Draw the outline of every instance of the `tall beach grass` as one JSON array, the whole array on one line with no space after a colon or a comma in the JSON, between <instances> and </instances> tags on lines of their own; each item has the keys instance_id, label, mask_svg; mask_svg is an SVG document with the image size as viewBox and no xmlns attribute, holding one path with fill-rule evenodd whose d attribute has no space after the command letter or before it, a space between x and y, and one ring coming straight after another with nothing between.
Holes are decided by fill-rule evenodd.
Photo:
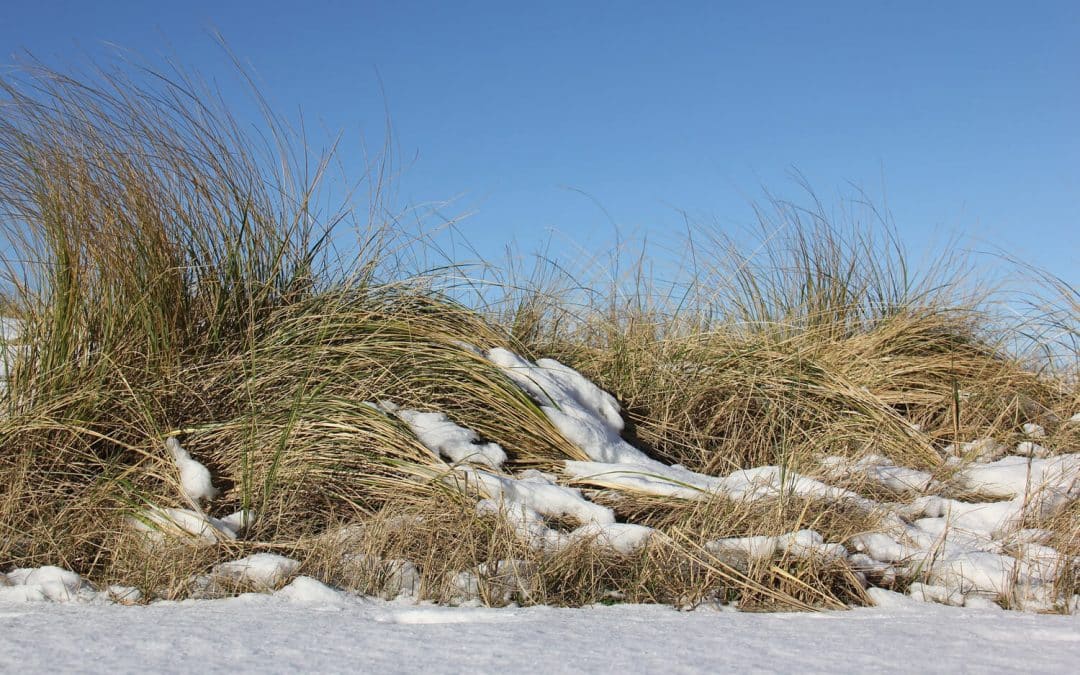
<instances>
[{"instance_id":1,"label":"tall beach grass","mask_svg":"<svg viewBox=\"0 0 1080 675\"><path fill-rule=\"evenodd\" d=\"M181 73L99 71L76 79L34 63L0 77L0 235L4 242L3 306L7 373L0 417L0 567L59 564L102 583L134 584L151 596L180 597L194 593L190 580L222 561L255 551L280 551L302 560L304 572L342 586L379 594L397 582L393 568L364 561L411 561L418 571L421 597L454 601L454 573L503 559L528 562L528 585L511 594L515 601L574 605L617 600L694 605L707 600L739 601L744 608L840 607L868 602L857 574L840 562L786 557L737 569L701 546L709 538L815 530L838 542L874 528L873 515L798 497L742 504L721 498L690 502L586 486L586 497L613 508L621 520L654 526L666 537L625 556L583 542L552 555L538 555L503 517L477 514L474 500L445 480L452 470L404 425L369 404L381 401L438 412L507 449L509 473L535 468L560 477L563 460L584 458L525 393L472 348L506 347L532 358L553 357L579 370L621 401L629 440L655 458L715 476L766 464L814 475L823 455L880 455L949 480L942 447L986 436L1016 443L1026 421L1046 426L1051 449L1075 449L1080 433L1061 422L1078 410L1075 291L1047 276L1063 300L1042 314L1044 332L1009 323L993 311L992 295L969 280L971 265L947 250L935 263L911 270L899 235L882 220L837 222L820 203L804 209L774 198L760 212L761 239L748 246L701 228L687 245L687 282L675 290L652 283L645 258L634 258L616 279L587 280L551 262L528 274L504 268L496 285L464 282L453 264L425 274L396 264L410 243L376 207L358 227L349 208L326 214L321 184L333 155L311 157L298 134L267 113L262 136L249 135L210 90ZM258 515L240 538L200 547L169 537L153 546L131 520L149 507L189 508L217 518L241 510ZM164 440L172 435L209 468L222 494L205 505L187 499ZM1075 504L1051 523L1059 550L1080 557ZM362 233L346 261L335 248L349 227ZM497 605L511 597L484 586L481 599ZM1040 367L1040 349L1052 349L1054 368ZM1028 336L1024 354L1015 348L1020 330ZM871 484L847 486L880 498Z\"/></svg>"}]
</instances>

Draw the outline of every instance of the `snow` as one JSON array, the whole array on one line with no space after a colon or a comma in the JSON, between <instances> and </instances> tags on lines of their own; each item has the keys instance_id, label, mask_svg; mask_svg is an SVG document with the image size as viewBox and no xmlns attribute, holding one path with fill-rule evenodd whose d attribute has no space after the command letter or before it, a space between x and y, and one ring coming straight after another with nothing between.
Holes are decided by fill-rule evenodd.
<instances>
[{"instance_id":1,"label":"snow","mask_svg":"<svg viewBox=\"0 0 1080 675\"><path fill-rule=\"evenodd\" d=\"M1039 444L1032 441L1023 441L1018 444L1015 451L1016 454L1028 457L1040 457L1038 458L1048 457L1051 453L1049 449Z\"/></svg>"},{"instance_id":2,"label":"snow","mask_svg":"<svg viewBox=\"0 0 1080 675\"><path fill-rule=\"evenodd\" d=\"M1025 423L1022 426L1023 433L1032 438L1045 438L1047 434L1044 427L1035 423Z\"/></svg>"},{"instance_id":3,"label":"snow","mask_svg":"<svg viewBox=\"0 0 1080 675\"><path fill-rule=\"evenodd\" d=\"M842 457L833 456L824 458L821 462L830 478L834 480L853 477L858 477L868 479L896 492L920 494L930 490L939 490L941 485L930 473L901 466L882 456L872 454L855 461Z\"/></svg>"},{"instance_id":4,"label":"snow","mask_svg":"<svg viewBox=\"0 0 1080 675\"><path fill-rule=\"evenodd\" d=\"M298 570L300 565L298 561L277 554L261 552L240 559L219 564L214 567L212 576L265 589L272 588L281 584Z\"/></svg>"},{"instance_id":5,"label":"snow","mask_svg":"<svg viewBox=\"0 0 1080 675\"><path fill-rule=\"evenodd\" d=\"M595 545L626 555L631 554L644 547L651 539L661 534L652 528L640 525L627 523L611 523L603 524L593 522L574 530L571 534L571 539L576 541L589 540Z\"/></svg>"},{"instance_id":6,"label":"snow","mask_svg":"<svg viewBox=\"0 0 1080 675\"><path fill-rule=\"evenodd\" d=\"M950 589L943 586L915 582L910 585L909 590L909 595L912 599L923 602L930 602L959 607L964 605L965 599L962 593L955 589Z\"/></svg>"},{"instance_id":7,"label":"snow","mask_svg":"<svg viewBox=\"0 0 1080 675\"><path fill-rule=\"evenodd\" d=\"M54 566L45 566L38 568L17 568L7 573L6 580L12 586L0 586L0 601L18 601L21 597L28 601L70 602L92 597L93 591L76 573Z\"/></svg>"},{"instance_id":8,"label":"snow","mask_svg":"<svg viewBox=\"0 0 1080 675\"><path fill-rule=\"evenodd\" d=\"M732 562L738 563L744 559L748 562L760 562L769 560L778 553L786 553L793 557L803 559L840 560L848 557L848 552L844 546L834 543L826 543L818 532L808 529L776 536L752 536L721 539L707 542L705 548L730 564Z\"/></svg>"},{"instance_id":9,"label":"snow","mask_svg":"<svg viewBox=\"0 0 1080 675\"><path fill-rule=\"evenodd\" d=\"M0 342L9 342L18 340L21 334L22 328L21 321L14 317L0 316Z\"/></svg>"},{"instance_id":10,"label":"snow","mask_svg":"<svg viewBox=\"0 0 1080 675\"><path fill-rule=\"evenodd\" d=\"M247 510L241 509L220 519L219 523L222 523L229 529L236 533L242 532L249 528L256 521L257 513L253 510Z\"/></svg>"},{"instance_id":11,"label":"snow","mask_svg":"<svg viewBox=\"0 0 1080 675\"><path fill-rule=\"evenodd\" d=\"M704 672L709 671L806 672L1073 672L1080 657L1080 620L1075 616L1027 615L980 608L924 604L878 588L869 591L880 606L843 612L786 614L720 612L706 605L688 613L661 606L622 605L569 609L545 607L493 609L437 607L363 600L300 578L273 595L249 595L214 601L161 602L146 606L48 604L0 605L0 672L46 672L129 673L240 672L471 672Z\"/></svg>"},{"instance_id":12,"label":"snow","mask_svg":"<svg viewBox=\"0 0 1080 675\"><path fill-rule=\"evenodd\" d=\"M704 547L727 564L737 563L743 560L750 563L756 563L771 560L777 551L778 545L777 537L773 536L757 535L753 536L724 538L707 542Z\"/></svg>"},{"instance_id":13,"label":"snow","mask_svg":"<svg viewBox=\"0 0 1080 675\"><path fill-rule=\"evenodd\" d=\"M945 453L955 458L964 458L984 462L993 461L1008 451L1008 447L992 438L983 438L974 441L949 445L944 448Z\"/></svg>"},{"instance_id":14,"label":"snow","mask_svg":"<svg viewBox=\"0 0 1080 675\"><path fill-rule=\"evenodd\" d=\"M20 348L17 343L21 334L21 321L13 317L6 317L0 316L0 392L4 391L6 387L9 368L19 355Z\"/></svg>"},{"instance_id":15,"label":"snow","mask_svg":"<svg viewBox=\"0 0 1080 675\"><path fill-rule=\"evenodd\" d=\"M409 596L416 596L420 590L420 576L419 571L415 564L410 561L401 559L392 559L384 563L387 576L383 592L389 599L404 595Z\"/></svg>"},{"instance_id":16,"label":"snow","mask_svg":"<svg viewBox=\"0 0 1080 675\"><path fill-rule=\"evenodd\" d=\"M441 412L422 412L406 409L396 409L395 414L406 423L424 446L453 463L458 464L466 462L485 466L496 469L502 466L507 460L506 452L496 443L479 443L479 437L475 431L459 426Z\"/></svg>"},{"instance_id":17,"label":"snow","mask_svg":"<svg viewBox=\"0 0 1080 675\"><path fill-rule=\"evenodd\" d=\"M175 461L181 475L181 485L184 492L190 499L196 502L202 499L210 500L218 495L218 491L212 484L210 472L204 465L192 458L175 437L168 437L165 443L166 448Z\"/></svg>"},{"instance_id":18,"label":"snow","mask_svg":"<svg viewBox=\"0 0 1080 675\"><path fill-rule=\"evenodd\" d=\"M564 436L582 450L588 458L598 462L652 465L654 462L639 450L622 439L620 435L624 425L618 401L576 371L552 359L540 359L534 364L504 348L494 348L488 352L488 358L512 380L537 401L541 409Z\"/></svg>"},{"instance_id":19,"label":"snow","mask_svg":"<svg viewBox=\"0 0 1080 675\"><path fill-rule=\"evenodd\" d=\"M652 538L660 533L651 528L639 525L592 520L568 532L560 531L549 527L540 513L520 502L483 500L476 505L479 515L501 515L516 528L519 537L541 552L553 553L580 542L587 541L596 546L605 548L624 554L630 554L642 547Z\"/></svg>"},{"instance_id":20,"label":"snow","mask_svg":"<svg viewBox=\"0 0 1080 675\"><path fill-rule=\"evenodd\" d=\"M994 462L983 464L974 464L958 472L956 477L964 487L989 496L1010 499L1032 492L1046 490L1061 493L1068 493L1080 479L1080 454L1064 454L1055 457L1037 458L1010 455Z\"/></svg>"},{"instance_id":21,"label":"snow","mask_svg":"<svg viewBox=\"0 0 1080 675\"><path fill-rule=\"evenodd\" d=\"M176 537L196 545L211 545L226 540L236 540L236 532L226 523L220 520L192 510L167 507L152 506L128 518L128 522L139 531L144 532L149 540L159 540L165 535Z\"/></svg>"},{"instance_id":22,"label":"snow","mask_svg":"<svg viewBox=\"0 0 1080 675\"><path fill-rule=\"evenodd\" d=\"M517 598L526 599L532 597L538 590L537 581L538 569L537 564L518 559L506 559L488 563L483 563L474 570L461 572L455 575L452 581L454 601L459 604L474 603L485 599L490 603L508 603Z\"/></svg>"},{"instance_id":23,"label":"snow","mask_svg":"<svg viewBox=\"0 0 1080 675\"><path fill-rule=\"evenodd\" d=\"M720 479L689 471L678 466L668 466L649 458L648 463L638 462L623 464L616 463L572 460L564 462L564 471L572 478L585 484L659 496L669 496L687 499L699 499L722 490L724 485Z\"/></svg>"},{"instance_id":24,"label":"snow","mask_svg":"<svg viewBox=\"0 0 1080 675\"><path fill-rule=\"evenodd\" d=\"M488 497L496 501L503 500L532 510L539 514L550 517L571 517L582 523L613 523L615 519L612 510L586 500L579 489L561 486L538 471L527 471L518 479L497 475L485 471L466 468L461 470L466 479L474 484Z\"/></svg>"},{"instance_id":25,"label":"snow","mask_svg":"<svg viewBox=\"0 0 1080 675\"><path fill-rule=\"evenodd\" d=\"M519 478L508 477L469 467L460 467L458 473L467 485L471 485L488 498L478 501L477 510L480 515L503 515L516 529L519 536L538 551L553 552L582 541L589 541L595 545L625 554L631 553L641 548L657 533L654 529L640 525L616 523L613 510L587 500L579 489L558 485L551 476L535 470L524 471ZM545 518L571 518L581 525L570 532L559 531L548 526ZM471 583L464 579L463 584Z\"/></svg>"},{"instance_id":26,"label":"snow","mask_svg":"<svg viewBox=\"0 0 1080 675\"><path fill-rule=\"evenodd\" d=\"M856 535L851 541L852 545L857 551L865 553L872 559L883 562L899 562L910 558L917 554L919 550L900 543L886 534L873 532Z\"/></svg>"},{"instance_id":27,"label":"snow","mask_svg":"<svg viewBox=\"0 0 1080 675\"><path fill-rule=\"evenodd\" d=\"M350 604L350 597L310 577L304 576L299 576L286 586L274 593L275 597L285 600L292 604L313 607L324 611L331 610L339 610ZM353 602L360 601L356 598Z\"/></svg>"}]
</instances>

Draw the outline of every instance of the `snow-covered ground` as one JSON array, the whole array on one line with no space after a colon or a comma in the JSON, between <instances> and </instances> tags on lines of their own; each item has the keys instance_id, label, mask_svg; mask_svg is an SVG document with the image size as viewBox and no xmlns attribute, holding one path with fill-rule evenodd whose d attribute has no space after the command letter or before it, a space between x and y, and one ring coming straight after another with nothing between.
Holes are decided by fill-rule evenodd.
<instances>
[{"instance_id":1,"label":"snow-covered ground","mask_svg":"<svg viewBox=\"0 0 1080 675\"><path fill-rule=\"evenodd\" d=\"M703 607L687 613L660 606L603 606L579 609L541 607L496 609L439 607L363 599L339 594L313 582L296 582L273 595L245 595L230 599L156 603L146 606L64 603L0 604L0 672L267 672L696 672L717 671L762 672L1073 672L1080 661L1080 617L1030 614L919 603L897 596L895 606L813 614L758 614L729 612Z\"/></svg>"}]
</instances>

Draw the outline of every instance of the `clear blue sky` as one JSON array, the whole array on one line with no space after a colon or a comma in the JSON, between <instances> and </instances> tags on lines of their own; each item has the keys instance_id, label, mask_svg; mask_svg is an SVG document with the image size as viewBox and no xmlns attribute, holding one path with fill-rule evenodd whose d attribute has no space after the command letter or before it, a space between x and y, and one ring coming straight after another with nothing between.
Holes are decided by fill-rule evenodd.
<instances>
[{"instance_id":1,"label":"clear blue sky","mask_svg":"<svg viewBox=\"0 0 1080 675\"><path fill-rule=\"evenodd\" d=\"M109 42L153 58L166 54L228 84L231 68L207 30L215 27L253 68L273 105L288 116L301 109L314 135L344 129L347 166L358 167L360 135L378 143L383 131L383 84L400 156L409 164L396 199L402 205L458 198L445 213L474 212L459 228L486 255L497 255L511 238L530 251L554 228L558 247L605 248L614 241L615 231L600 203L625 235L646 234L660 242L682 223L678 210L734 230L750 223L749 200L760 196L761 185L786 196L799 196L788 172L798 168L826 202L835 202L851 182L880 198L884 189L903 238L914 251L957 231L981 248L1001 247L1079 284L1080 178L1080 2L698 2L522 3L500 2L65 2L6 0L0 8L0 55L6 63L22 48L53 64L77 63L84 52L100 56Z\"/></svg>"}]
</instances>

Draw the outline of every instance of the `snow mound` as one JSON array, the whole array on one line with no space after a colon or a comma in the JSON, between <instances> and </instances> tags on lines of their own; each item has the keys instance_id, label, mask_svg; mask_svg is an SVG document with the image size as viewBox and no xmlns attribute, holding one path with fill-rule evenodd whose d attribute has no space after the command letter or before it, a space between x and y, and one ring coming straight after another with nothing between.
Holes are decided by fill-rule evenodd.
<instances>
[{"instance_id":1,"label":"snow mound","mask_svg":"<svg viewBox=\"0 0 1080 675\"><path fill-rule=\"evenodd\" d=\"M257 515L254 510L249 510L242 509L220 519L220 522L235 533L243 532L253 525L256 519Z\"/></svg>"},{"instance_id":2,"label":"snow mound","mask_svg":"<svg viewBox=\"0 0 1080 675\"><path fill-rule=\"evenodd\" d=\"M192 458L190 454L182 447L177 438L171 436L166 439L165 446L177 465L181 479L181 485L184 492L190 499L196 502L202 499L210 500L218 496L218 490L212 485L211 474L205 466Z\"/></svg>"},{"instance_id":3,"label":"snow mound","mask_svg":"<svg viewBox=\"0 0 1080 675\"><path fill-rule=\"evenodd\" d=\"M96 604L114 602L128 604L137 602L142 596L137 589L127 587L113 586L102 592L97 591L93 585L83 579L75 572L54 566L43 566L36 568L17 568L4 575L0 573L0 603L59 603Z\"/></svg>"},{"instance_id":4,"label":"snow mound","mask_svg":"<svg viewBox=\"0 0 1080 675\"><path fill-rule=\"evenodd\" d=\"M645 547L647 543L659 534L655 529L637 524L621 523L608 523L604 524L593 522L576 529L571 534L570 538L576 541L587 540L596 545L624 555L630 555Z\"/></svg>"},{"instance_id":5,"label":"snow mound","mask_svg":"<svg viewBox=\"0 0 1080 675\"><path fill-rule=\"evenodd\" d=\"M471 463L497 469L508 460L505 451L496 443L479 443L479 437L475 431L459 426L441 412L422 412L406 409L396 409L395 414L406 423L424 446L453 463Z\"/></svg>"},{"instance_id":6,"label":"snow mound","mask_svg":"<svg viewBox=\"0 0 1080 675\"><path fill-rule=\"evenodd\" d=\"M1029 437L1038 439L1045 438L1047 435L1045 428L1039 424L1033 423L1026 423L1022 425L1022 432Z\"/></svg>"},{"instance_id":7,"label":"snow mound","mask_svg":"<svg viewBox=\"0 0 1080 675\"><path fill-rule=\"evenodd\" d=\"M977 463L958 471L956 478L964 487L994 497L1009 499L1044 490L1062 493L1070 493L1080 476L1080 454L1065 454L1053 457L1039 458L1011 455L990 463ZM1029 449L1030 454L1036 454Z\"/></svg>"},{"instance_id":8,"label":"snow mound","mask_svg":"<svg viewBox=\"0 0 1080 675\"><path fill-rule=\"evenodd\" d=\"M96 591L75 572L53 566L44 566L37 568L17 568L7 573L7 581L12 585L0 588L0 599L10 601L40 601L67 602L88 601L96 598Z\"/></svg>"},{"instance_id":9,"label":"snow mound","mask_svg":"<svg viewBox=\"0 0 1080 675\"><path fill-rule=\"evenodd\" d=\"M968 459L983 462L987 462L995 460L1008 452L1008 447L992 438L984 438L973 441L958 444L950 444L943 449L946 454L956 459Z\"/></svg>"},{"instance_id":10,"label":"snow mound","mask_svg":"<svg viewBox=\"0 0 1080 675\"><path fill-rule=\"evenodd\" d=\"M110 585L105 592L109 600L116 603L128 605L138 603L143 597L142 591L134 587L119 585Z\"/></svg>"},{"instance_id":11,"label":"snow mound","mask_svg":"<svg viewBox=\"0 0 1080 675\"><path fill-rule=\"evenodd\" d=\"M855 461L844 457L832 456L824 458L821 462L829 478L833 480L856 477L868 479L896 492L911 494L921 494L931 490L940 490L942 486L930 473L896 465L893 461L879 455L869 455Z\"/></svg>"},{"instance_id":12,"label":"snow mound","mask_svg":"<svg viewBox=\"0 0 1080 675\"><path fill-rule=\"evenodd\" d=\"M347 605L349 601L344 594L310 577L304 576L298 576L292 582L275 592L274 596L285 600L292 604L331 609L340 609Z\"/></svg>"},{"instance_id":13,"label":"snow mound","mask_svg":"<svg viewBox=\"0 0 1080 675\"><path fill-rule=\"evenodd\" d=\"M620 437L624 425L619 405L615 398L574 370L552 359L540 359L534 364L506 349L494 348L487 353L488 359L535 400L545 414L562 434L595 462L650 464L654 461Z\"/></svg>"},{"instance_id":14,"label":"snow mound","mask_svg":"<svg viewBox=\"0 0 1080 675\"><path fill-rule=\"evenodd\" d=\"M571 460L564 462L564 471L579 483L657 496L668 496L686 499L700 499L722 491L725 487L721 479L693 472L681 467L665 465L649 458L648 462L622 463Z\"/></svg>"},{"instance_id":15,"label":"snow mound","mask_svg":"<svg viewBox=\"0 0 1080 675\"><path fill-rule=\"evenodd\" d=\"M212 545L226 540L236 540L236 533L227 523L192 510L167 507L152 506L128 518L128 523L143 533L152 541L159 541L165 536L174 537L198 546Z\"/></svg>"},{"instance_id":16,"label":"snow mound","mask_svg":"<svg viewBox=\"0 0 1080 675\"><path fill-rule=\"evenodd\" d=\"M630 554L644 546L657 532L651 528L638 525L591 521L567 532L550 528L540 513L522 503L504 500L500 502L488 499L477 503L477 512L481 515L503 515L510 524L514 526L520 538L527 542L536 550L547 553L554 553L582 541L622 554Z\"/></svg>"},{"instance_id":17,"label":"snow mound","mask_svg":"<svg viewBox=\"0 0 1080 675\"><path fill-rule=\"evenodd\" d=\"M249 584L258 588L267 589L275 587L281 584L301 567L298 561L276 554L263 552L254 554L237 560L219 564L213 568L213 577L239 583Z\"/></svg>"},{"instance_id":18,"label":"snow mound","mask_svg":"<svg viewBox=\"0 0 1080 675\"><path fill-rule=\"evenodd\" d=\"M575 519L582 523L614 523L614 514L610 509L586 500L579 489L560 486L539 471L527 471L518 479L493 474L485 471L463 468L462 474L490 499L517 504L544 516L560 518L567 517Z\"/></svg>"},{"instance_id":19,"label":"snow mound","mask_svg":"<svg viewBox=\"0 0 1080 675\"><path fill-rule=\"evenodd\" d=\"M785 553L793 557L803 559L815 559L824 561L841 560L847 557L848 553L845 547L836 543L825 543L823 537L816 531L807 529L775 536L765 536L761 535L720 539L707 542L705 548L726 563L735 567L744 568L746 564L764 562L772 559L776 555Z\"/></svg>"}]
</instances>

